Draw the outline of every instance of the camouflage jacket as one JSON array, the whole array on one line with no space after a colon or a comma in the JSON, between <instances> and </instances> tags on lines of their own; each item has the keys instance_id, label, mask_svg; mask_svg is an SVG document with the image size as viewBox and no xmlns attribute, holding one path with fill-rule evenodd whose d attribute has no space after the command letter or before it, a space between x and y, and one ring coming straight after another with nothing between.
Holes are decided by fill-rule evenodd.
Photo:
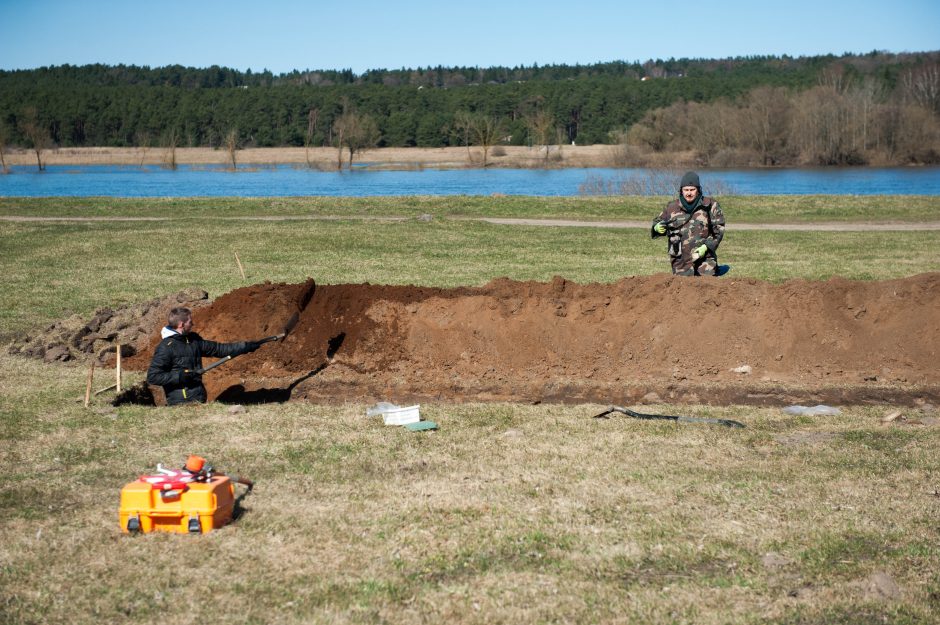
<instances>
[{"instance_id":1,"label":"camouflage jacket","mask_svg":"<svg viewBox=\"0 0 940 625\"><path fill-rule=\"evenodd\" d=\"M660 222L665 222L667 229L665 235L660 235L651 226L651 237L668 236L668 247L670 258L675 261L684 260L691 267L693 251L703 244L708 248L707 257L714 257L723 237L725 226L724 215L717 201L709 197L703 197L701 203L691 214L686 212L679 200L670 201L663 211L653 222L653 227Z\"/></svg>"}]
</instances>

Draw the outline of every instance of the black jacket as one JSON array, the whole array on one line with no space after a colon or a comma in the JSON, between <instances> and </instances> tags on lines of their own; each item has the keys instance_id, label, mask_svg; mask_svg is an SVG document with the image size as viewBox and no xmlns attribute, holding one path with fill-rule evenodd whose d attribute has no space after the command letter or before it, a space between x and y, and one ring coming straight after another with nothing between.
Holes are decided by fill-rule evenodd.
<instances>
[{"instance_id":1,"label":"black jacket","mask_svg":"<svg viewBox=\"0 0 940 625\"><path fill-rule=\"evenodd\" d=\"M250 351L246 342L219 343L203 339L195 332L184 335L177 333L164 338L157 347L147 373L147 380L149 384L162 386L166 396L167 404L172 405L191 402L203 402L207 400L206 390L198 376L186 383L182 380L184 370L195 371L201 367L203 356L215 357L236 356Z\"/></svg>"}]
</instances>

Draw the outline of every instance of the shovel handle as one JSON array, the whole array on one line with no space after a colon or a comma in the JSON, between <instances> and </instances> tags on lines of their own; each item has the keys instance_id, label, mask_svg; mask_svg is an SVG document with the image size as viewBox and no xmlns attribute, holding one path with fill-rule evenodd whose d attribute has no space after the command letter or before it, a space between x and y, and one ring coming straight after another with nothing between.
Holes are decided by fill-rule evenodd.
<instances>
[{"instance_id":1,"label":"shovel handle","mask_svg":"<svg viewBox=\"0 0 940 625\"><path fill-rule=\"evenodd\" d=\"M201 375L227 362L233 358L233 356L229 355L213 363L206 367L197 369L195 372Z\"/></svg>"},{"instance_id":2,"label":"shovel handle","mask_svg":"<svg viewBox=\"0 0 940 625\"><path fill-rule=\"evenodd\" d=\"M247 478L239 476L235 476L229 475L230 480L232 483L236 483L241 484L247 487L248 491L246 492L251 492L254 486L254 482Z\"/></svg>"},{"instance_id":3,"label":"shovel handle","mask_svg":"<svg viewBox=\"0 0 940 625\"><path fill-rule=\"evenodd\" d=\"M229 355L213 363L206 367L197 369L196 372L201 375L231 360L235 356ZM254 342L261 344L274 341L279 340L285 337L284 333L265 337Z\"/></svg>"},{"instance_id":4,"label":"shovel handle","mask_svg":"<svg viewBox=\"0 0 940 625\"><path fill-rule=\"evenodd\" d=\"M207 367L203 367L195 370L200 375L217 367L226 363L236 356L226 356L225 358L221 358ZM264 337L263 339L259 339L254 343L269 343L272 341L278 341L287 336L287 332L282 332L282 333Z\"/></svg>"}]
</instances>

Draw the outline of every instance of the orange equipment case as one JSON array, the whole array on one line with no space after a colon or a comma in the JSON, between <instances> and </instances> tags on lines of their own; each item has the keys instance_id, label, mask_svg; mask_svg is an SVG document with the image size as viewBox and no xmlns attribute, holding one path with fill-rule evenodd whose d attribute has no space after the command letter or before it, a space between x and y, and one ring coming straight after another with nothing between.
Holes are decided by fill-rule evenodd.
<instances>
[{"instance_id":1,"label":"orange equipment case","mask_svg":"<svg viewBox=\"0 0 940 625\"><path fill-rule=\"evenodd\" d=\"M235 501L233 482L227 475L213 475L205 481L189 483L175 490L160 490L142 479L126 484L121 492L119 518L122 531L126 533L139 532L148 533L153 531L185 533L205 533L223 526L231 521Z\"/></svg>"}]
</instances>

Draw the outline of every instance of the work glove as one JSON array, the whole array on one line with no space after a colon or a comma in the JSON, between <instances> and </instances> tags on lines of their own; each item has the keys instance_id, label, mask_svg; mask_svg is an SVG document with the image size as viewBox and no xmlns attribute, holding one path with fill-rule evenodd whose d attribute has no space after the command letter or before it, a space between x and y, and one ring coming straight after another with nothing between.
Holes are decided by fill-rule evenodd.
<instances>
[{"instance_id":1,"label":"work glove","mask_svg":"<svg viewBox=\"0 0 940 625\"><path fill-rule=\"evenodd\" d=\"M708 250L707 245L703 244L693 250L692 260L697 260L700 258L704 257Z\"/></svg>"},{"instance_id":2,"label":"work glove","mask_svg":"<svg viewBox=\"0 0 940 625\"><path fill-rule=\"evenodd\" d=\"M653 226L653 230L658 234L662 235L666 233L666 226L665 222L659 221Z\"/></svg>"},{"instance_id":3,"label":"work glove","mask_svg":"<svg viewBox=\"0 0 940 625\"><path fill-rule=\"evenodd\" d=\"M201 384L201 374L193 370L185 369L179 372L179 384L186 387L192 387Z\"/></svg>"}]
</instances>

